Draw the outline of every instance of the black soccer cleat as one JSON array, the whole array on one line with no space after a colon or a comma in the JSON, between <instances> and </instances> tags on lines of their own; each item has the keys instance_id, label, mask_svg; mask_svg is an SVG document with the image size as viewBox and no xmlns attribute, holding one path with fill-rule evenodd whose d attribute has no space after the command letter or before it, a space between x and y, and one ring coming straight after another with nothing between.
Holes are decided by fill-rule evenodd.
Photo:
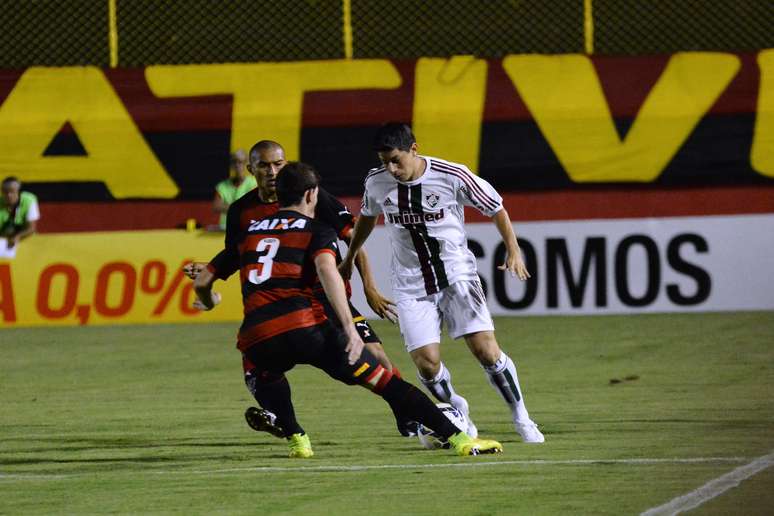
<instances>
[{"instance_id":1,"label":"black soccer cleat","mask_svg":"<svg viewBox=\"0 0 774 516\"><path fill-rule=\"evenodd\" d=\"M400 434L404 437L415 437L418 435L418 431L419 423L415 421L409 420L396 420L397 427Z\"/></svg>"},{"instance_id":2,"label":"black soccer cleat","mask_svg":"<svg viewBox=\"0 0 774 516\"><path fill-rule=\"evenodd\" d=\"M253 407L248 407L245 412L245 419L248 425L254 430L260 432L266 432L278 438L285 438L283 430L276 423L276 415L264 409Z\"/></svg>"}]
</instances>

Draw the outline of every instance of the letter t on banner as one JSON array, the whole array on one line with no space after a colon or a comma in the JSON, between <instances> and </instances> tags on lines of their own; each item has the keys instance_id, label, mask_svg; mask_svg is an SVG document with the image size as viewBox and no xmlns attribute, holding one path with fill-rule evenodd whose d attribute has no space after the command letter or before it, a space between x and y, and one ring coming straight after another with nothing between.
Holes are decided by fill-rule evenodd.
<instances>
[{"instance_id":1,"label":"letter t on banner","mask_svg":"<svg viewBox=\"0 0 774 516\"><path fill-rule=\"evenodd\" d=\"M413 129L418 141L420 153L434 155L463 164L476 171L478 166L481 129L487 82L487 61L469 56L455 56L450 59L434 58L422 58L417 61L415 72L415 92L413 116Z\"/></svg>"},{"instance_id":2,"label":"letter t on banner","mask_svg":"<svg viewBox=\"0 0 774 516\"><path fill-rule=\"evenodd\" d=\"M306 91L369 89L392 89L401 86L401 76L389 60L336 60L307 62L162 66L154 66L146 68L146 78L153 93L160 97L182 97L231 94L233 98L231 149L248 148L260 139L272 139L282 144L289 160L299 160L303 97Z\"/></svg>"}]
</instances>

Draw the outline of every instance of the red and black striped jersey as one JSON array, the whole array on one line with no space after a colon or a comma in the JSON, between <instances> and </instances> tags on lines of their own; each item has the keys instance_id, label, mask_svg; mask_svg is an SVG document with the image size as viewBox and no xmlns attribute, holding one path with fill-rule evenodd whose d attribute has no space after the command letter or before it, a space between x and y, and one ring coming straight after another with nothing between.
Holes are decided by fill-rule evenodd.
<instances>
[{"instance_id":1,"label":"red and black striped jersey","mask_svg":"<svg viewBox=\"0 0 774 516\"><path fill-rule=\"evenodd\" d=\"M257 188L246 194L231 205L227 213L227 222L224 249L217 254L210 262L208 268L217 278L225 280L239 269L239 258L238 247L245 233L252 223L277 212L279 208L276 202L266 203L261 198ZM331 194L320 187L315 215L315 219L333 228L339 238L343 238L354 225L355 219L347 207ZM336 253L337 263L341 262L341 257L337 249ZM349 286L347 282L347 291L349 294Z\"/></svg>"},{"instance_id":2,"label":"red and black striped jersey","mask_svg":"<svg viewBox=\"0 0 774 516\"><path fill-rule=\"evenodd\" d=\"M257 343L289 331L322 323L326 320L324 310L317 297L313 294L312 287L318 281L314 261L320 253L330 253L335 256L337 251L337 236L331 227L293 211L281 210L274 214L251 223L238 246L244 313L244 319L238 335L238 347L242 351Z\"/></svg>"}]
</instances>

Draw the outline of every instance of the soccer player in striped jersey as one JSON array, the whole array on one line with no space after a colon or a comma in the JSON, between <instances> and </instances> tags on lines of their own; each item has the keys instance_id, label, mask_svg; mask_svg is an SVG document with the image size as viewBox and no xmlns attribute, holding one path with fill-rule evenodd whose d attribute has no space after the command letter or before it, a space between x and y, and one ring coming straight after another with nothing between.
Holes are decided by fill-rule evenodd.
<instances>
[{"instance_id":1,"label":"soccer player in striped jersey","mask_svg":"<svg viewBox=\"0 0 774 516\"><path fill-rule=\"evenodd\" d=\"M239 270L238 244L242 235L254 221L274 213L278 210L275 184L278 173L286 163L284 149L279 143L269 140L262 140L253 145L249 153L249 171L256 177L257 187L233 203L228 212L224 248L208 264L197 262L187 264L184 270L192 280L201 275L201 282L209 281L211 274L214 278L225 280ZM337 199L320 187L315 213L316 219L332 228L342 240L348 241L355 219L349 210ZM395 319L393 302L382 296L376 287L368 265L367 256L361 255L357 264L363 282L366 299L373 310L380 316L391 320ZM400 372L390 361L382 345L380 338L363 316L350 304L356 326L365 344L384 366L400 377ZM275 416L262 408L250 407L245 411L245 418L249 426L257 431L265 431L277 436L282 436L281 430L275 424ZM256 389L257 385L252 363L243 357L243 368L245 385L257 401ZM416 423L405 419L396 413L396 422L399 432L405 436L416 435ZM276 385L262 385L263 389L286 389L285 380L279 379ZM330 318L335 320L335 315L323 294L318 292ZM352 293L348 281L346 286L348 295ZM341 259L337 248L337 261Z\"/></svg>"},{"instance_id":2,"label":"soccer player in striped jersey","mask_svg":"<svg viewBox=\"0 0 774 516\"><path fill-rule=\"evenodd\" d=\"M311 166L300 163L288 163L279 174L276 187L280 211L259 220L254 220L240 237L238 247L244 311L244 319L238 335L238 348L255 366L257 383L274 383L297 364L310 364L324 371L333 378L350 385L360 385L374 392L401 412L438 433L460 456L502 452L500 443L470 437L455 426L425 394L392 373L366 348L353 322L343 280L338 271L336 258L337 236L333 229L312 218L319 195L319 176ZM290 457L307 458L313 455L310 439L296 419L288 390L257 390L260 404L273 412L289 443ZM209 310L215 305L212 289L214 279L204 282L199 275L194 284L199 302ZM320 285L341 325L335 325L329 320L315 290Z\"/></svg>"},{"instance_id":3,"label":"soccer player in striped jersey","mask_svg":"<svg viewBox=\"0 0 774 516\"><path fill-rule=\"evenodd\" d=\"M380 128L375 138L374 149L383 163L382 167L371 170L366 177L361 213L355 226L347 256L340 268L345 278L350 274L355 256L375 226L378 215L383 214L392 247L392 285L397 304L401 331L407 348L417 368L421 381L438 400L452 404L465 414L470 424L469 433L475 435L475 426L470 419L468 402L452 387L450 372L441 360L440 347L441 327L444 322L452 339L464 338L468 347L481 364L491 384L509 406L515 428L525 443L544 443L544 436L527 413L514 362L499 346L494 334L494 326L478 276L475 256L468 250L464 224L464 206L471 206L492 219L506 246L506 261L499 268L522 280L529 278L509 216L502 204L502 198L488 182L473 174L466 166L418 154L416 141L410 127L404 124L391 123Z\"/></svg>"}]
</instances>

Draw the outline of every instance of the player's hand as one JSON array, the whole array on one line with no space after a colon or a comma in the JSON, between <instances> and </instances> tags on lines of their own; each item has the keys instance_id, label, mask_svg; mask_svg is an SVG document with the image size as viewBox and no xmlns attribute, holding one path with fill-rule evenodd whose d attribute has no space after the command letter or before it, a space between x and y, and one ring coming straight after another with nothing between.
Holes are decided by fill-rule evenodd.
<instances>
[{"instance_id":1,"label":"player's hand","mask_svg":"<svg viewBox=\"0 0 774 516\"><path fill-rule=\"evenodd\" d=\"M348 361L349 365L353 365L361 356L364 344L359 335L352 324L352 328L348 332L348 342L345 350L348 354Z\"/></svg>"},{"instance_id":2,"label":"player's hand","mask_svg":"<svg viewBox=\"0 0 774 516\"><path fill-rule=\"evenodd\" d=\"M524 281L531 277L525 265L519 248L517 247L514 251L509 250L506 255L506 262L498 266L498 270L505 270L509 271L512 277L517 277L521 280Z\"/></svg>"},{"instance_id":3,"label":"player's hand","mask_svg":"<svg viewBox=\"0 0 774 516\"><path fill-rule=\"evenodd\" d=\"M364 292L368 305L380 318L389 320L393 324L397 322L398 316L397 311L395 307L395 303L391 300L382 296L378 290L374 288L364 288Z\"/></svg>"},{"instance_id":4,"label":"player's hand","mask_svg":"<svg viewBox=\"0 0 774 516\"><path fill-rule=\"evenodd\" d=\"M189 262L183 266L182 270L187 277L192 280L196 279L201 272L203 270L207 267L207 263L201 262Z\"/></svg>"},{"instance_id":5,"label":"player's hand","mask_svg":"<svg viewBox=\"0 0 774 516\"><path fill-rule=\"evenodd\" d=\"M18 244L19 240L18 236L11 236L7 237L7 248L10 249L14 248Z\"/></svg>"},{"instance_id":6,"label":"player's hand","mask_svg":"<svg viewBox=\"0 0 774 516\"><path fill-rule=\"evenodd\" d=\"M343 279L347 280L351 279L352 274L353 264L352 260L348 260L349 256L348 254L346 259L339 264L338 267L339 272Z\"/></svg>"},{"instance_id":7,"label":"player's hand","mask_svg":"<svg viewBox=\"0 0 774 516\"><path fill-rule=\"evenodd\" d=\"M193 307L201 311L209 311L213 309L217 305L221 303L222 297L218 292L210 292L210 303L209 305L204 302L198 298L193 302Z\"/></svg>"}]
</instances>

